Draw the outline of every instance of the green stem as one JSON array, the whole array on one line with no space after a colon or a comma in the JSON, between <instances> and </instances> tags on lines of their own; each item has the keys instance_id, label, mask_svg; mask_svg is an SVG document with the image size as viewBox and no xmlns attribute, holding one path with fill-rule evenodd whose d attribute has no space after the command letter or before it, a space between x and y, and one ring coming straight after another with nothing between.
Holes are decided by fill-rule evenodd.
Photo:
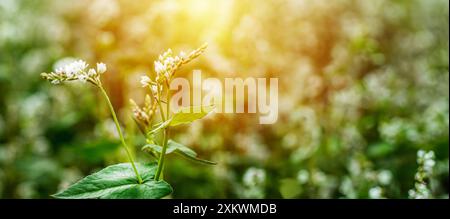
<instances>
[{"instance_id":1,"label":"green stem","mask_svg":"<svg viewBox=\"0 0 450 219\"><path fill-rule=\"evenodd\" d=\"M164 164L165 156L167 148L168 141L169 137L169 130L167 126L165 129L164 127L162 151L159 158L157 171L155 176L155 180L158 181L160 180L163 168L164 168ZM170 112L170 90L168 86L167 88L167 97L166 95L167 101L167 115L166 113L168 119L169 118Z\"/></svg>"},{"instance_id":2,"label":"green stem","mask_svg":"<svg viewBox=\"0 0 450 219\"><path fill-rule=\"evenodd\" d=\"M160 101L158 99L157 103L158 102L159 107L160 111L159 109L161 116L162 120L165 121L166 121L166 120L163 110L162 106Z\"/></svg>"},{"instance_id":3,"label":"green stem","mask_svg":"<svg viewBox=\"0 0 450 219\"><path fill-rule=\"evenodd\" d=\"M101 84L98 85L98 86L102 92L102 93L107 101L107 102L113 118L118 132L123 146L127 154L128 158L131 163L139 183L140 184L144 183L143 182L142 178L140 176L134 163L133 157L132 156L129 150L122 133L117 117L111 102L105 90Z\"/></svg>"},{"instance_id":4,"label":"green stem","mask_svg":"<svg viewBox=\"0 0 450 219\"><path fill-rule=\"evenodd\" d=\"M166 129L164 129L163 136L163 144L161 153L159 157L158 166L155 176L155 180L158 181L159 181L161 177L164 164L166 149L167 149L168 135L168 130Z\"/></svg>"},{"instance_id":5,"label":"green stem","mask_svg":"<svg viewBox=\"0 0 450 219\"><path fill-rule=\"evenodd\" d=\"M159 92L159 87L157 93L156 95L155 95L150 87L150 91L154 99L154 101L157 101L160 111L161 118L163 122L166 120L164 113L162 109L161 101L157 98L161 96Z\"/></svg>"}]
</instances>

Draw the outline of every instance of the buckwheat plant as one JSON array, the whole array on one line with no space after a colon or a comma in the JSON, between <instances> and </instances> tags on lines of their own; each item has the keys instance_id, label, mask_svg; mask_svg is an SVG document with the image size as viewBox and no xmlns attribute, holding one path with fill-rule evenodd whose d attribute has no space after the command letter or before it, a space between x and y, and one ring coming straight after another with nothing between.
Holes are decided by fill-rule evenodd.
<instances>
[{"instance_id":1,"label":"buckwheat plant","mask_svg":"<svg viewBox=\"0 0 450 219\"><path fill-rule=\"evenodd\" d=\"M127 155L129 163L122 163L109 166L82 179L65 190L52 196L56 198L74 199L85 198L161 198L171 194L173 190L171 186L163 180L163 173L165 156L173 152L194 161L209 164L216 164L213 162L197 158L197 153L188 147L169 139L169 133L170 127L190 123L205 116L215 108L211 106L199 106L181 107L177 112L171 112L170 103L171 94L169 86L177 70L203 53L206 48L205 45L187 55L182 53L175 57L170 49L159 57L155 64L156 77L152 79L144 75L141 80L143 87L148 88L150 95L146 95L143 108L139 106L131 99L134 118L140 129L145 134L147 144L142 149L155 157L158 162L152 162L145 164L135 162L127 145L115 112L107 93L102 85L101 76L107 69L105 64L97 63L96 68L89 68L88 64L81 60L73 62L50 73L42 73L41 76L53 84L58 84L70 81L79 81L92 84L100 90L107 102L117 129L122 145ZM162 135L162 140L155 137Z\"/></svg>"},{"instance_id":2,"label":"buckwheat plant","mask_svg":"<svg viewBox=\"0 0 450 219\"><path fill-rule=\"evenodd\" d=\"M416 199L427 199L432 198L432 193L428 186L428 183L432 174L433 168L435 164L434 160L435 156L433 151L426 152L420 149L417 153L417 162L419 166L416 174L415 175L415 184L414 189L409 190L409 197Z\"/></svg>"}]
</instances>

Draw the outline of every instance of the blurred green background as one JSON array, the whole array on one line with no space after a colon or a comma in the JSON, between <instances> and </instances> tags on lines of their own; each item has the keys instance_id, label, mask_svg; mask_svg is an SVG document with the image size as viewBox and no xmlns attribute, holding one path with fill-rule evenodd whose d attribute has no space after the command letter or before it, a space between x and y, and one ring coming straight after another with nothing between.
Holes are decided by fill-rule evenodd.
<instances>
[{"instance_id":1,"label":"blurred green background","mask_svg":"<svg viewBox=\"0 0 450 219\"><path fill-rule=\"evenodd\" d=\"M419 149L435 151L435 162L428 186L433 198L448 198L449 134L449 0L348 0L332 1L324 0L212 1L190 0L185 1L69 0L0 0L0 198L46 198L91 173L108 165L128 161L118 141L113 122L103 100L97 90L79 83L54 86L40 78L40 73L52 71L57 62L72 57L84 59L90 63L103 62L109 66L103 80L125 129L127 141L133 146L138 162L149 162L152 158L139 150L145 141L132 120L128 98L142 102L144 92L139 83L139 76L153 73L153 61L166 49L189 51L206 42L210 43L206 53L178 73L189 78L192 69L200 69L210 77L279 77L279 120L274 125L259 125L257 116L246 114L218 114L173 131L175 139L195 149L202 158L218 161L219 165L211 167L169 156L164 178L175 188L173 198L408 198L408 191L414 187L417 168L416 155Z\"/></svg>"}]
</instances>

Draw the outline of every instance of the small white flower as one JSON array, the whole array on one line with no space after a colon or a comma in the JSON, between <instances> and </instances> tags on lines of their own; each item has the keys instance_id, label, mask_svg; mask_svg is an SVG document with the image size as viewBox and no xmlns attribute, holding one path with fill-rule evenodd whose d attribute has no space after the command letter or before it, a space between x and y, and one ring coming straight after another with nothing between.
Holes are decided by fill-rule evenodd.
<instances>
[{"instance_id":1,"label":"small white flower","mask_svg":"<svg viewBox=\"0 0 450 219\"><path fill-rule=\"evenodd\" d=\"M94 70L96 69L90 68L92 69L89 69L88 73L87 73L89 77L92 77L96 75L98 73Z\"/></svg>"},{"instance_id":2,"label":"small white flower","mask_svg":"<svg viewBox=\"0 0 450 219\"><path fill-rule=\"evenodd\" d=\"M172 50L169 48L164 54L163 56L168 56L172 55Z\"/></svg>"},{"instance_id":3,"label":"small white flower","mask_svg":"<svg viewBox=\"0 0 450 219\"><path fill-rule=\"evenodd\" d=\"M179 57L183 59L187 58L187 56L185 52L183 51L182 50L179 54Z\"/></svg>"},{"instance_id":4,"label":"small white flower","mask_svg":"<svg viewBox=\"0 0 450 219\"><path fill-rule=\"evenodd\" d=\"M149 85L151 81L151 79L147 76L141 76L141 78L140 82L142 85L142 87L145 87Z\"/></svg>"},{"instance_id":5,"label":"small white flower","mask_svg":"<svg viewBox=\"0 0 450 219\"><path fill-rule=\"evenodd\" d=\"M374 187L369 190L369 197L372 199L378 199L382 198L382 188L381 188L377 186L378 187Z\"/></svg>"},{"instance_id":6,"label":"small white flower","mask_svg":"<svg viewBox=\"0 0 450 219\"><path fill-rule=\"evenodd\" d=\"M392 178L392 173L388 170L383 170L378 173L378 181L383 185L387 185L391 182Z\"/></svg>"},{"instance_id":7,"label":"small white flower","mask_svg":"<svg viewBox=\"0 0 450 219\"><path fill-rule=\"evenodd\" d=\"M431 172L433 167L434 167L435 163L436 162L432 159L427 159L429 160L425 160L424 165L424 170L428 172Z\"/></svg>"},{"instance_id":8,"label":"small white flower","mask_svg":"<svg viewBox=\"0 0 450 219\"><path fill-rule=\"evenodd\" d=\"M264 169L262 169L251 167L245 173L243 177L243 181L246 186L250 186L251 187L263 184L265 182L266 178L266 173Z\"/></svg>"},{"instance_id":9,"label":"small white flower","mask_svg":"<svg viewBox=\"0 0 450 219\"><path fill-rule=\"evenodd\" d=\"M61 82L59 80L55 79L50 82L53 84L58 84Z\"/></svg>"},{"instance_id":10,"label":"small white flower","mask_svg":"<svg viewBox=\"0 0 450 219\"><path fill-rule=\"evenodd\" d=\"M409 197L411 198L415 198L417 194L416 194L415 190L410 189L408 192Z\"/></svg>"},{"instance_id":11,"label":"small white flower","mask_svg":"<svg viewBox=\"0 0 450 219\"><path fill-rule=\"evenodd\" d=\"M156 94L158 90L158 89L157 85L151 85L151 87L153 94Z\"/></svg>"},{"instance_id":12,"label":"small white flower","mask_svg":"<svg viewBox=\"0 0 450 219\"><path fill-rule=\"evenodd\" d=\"M83 61L82 60L78 60L78 61L73 62L65 66L64 67L64 71L63 71L66 75L66 76L70 78L76 76L74 77L78 77L78 74L80 74L84 72L88 65Z\"/></svg>"},{"instance_id":13,"label":"small white flower","mask_svg":"<svg viewBox=\"0 0 450 219\"><path fill-rule=\"evenodd\" d=\"M63 74L64 73L64 69L62 68L57 68L55 72L57 74Z\"/></svg>"},{"instance_id":14,"label":"small white flower","mask_svg":"<svg viewBox=\"0 0 450 219\"><path fill-rule=\"evenodd\" d=\"M297 179L301 184L305 184L304 183L308 182L309 178L309 172L306 170L300 170L297 175Z\"/></svg>"},{"instance_id":15,"label":"small white flower","mask_svg":"<svg viewBox=\"0 0 450 219\"><path fill-rule=\"evenodd\" d=\"M89 77L85 74L78 74L77 76L78 80L83 81L81 82L86 82Z\"/></svg>"},{"instance_id":16,"label":"small white flower","mask_svg":"<svg viewBox=\"0 0 450 219\"><path fill-rule=\"evenodd\" d=\"M71 64L64 66L64 68L62 72L63 73L67 76L66 77L70 78L74 76L75 76L75 71L73 69Z\"/></svg>"},{"instance_id":17,"label":"small white flower","mask_svg":"<svg viewBox=\"0 0 450 219\"><path fill-rule=\"evenodd\" d=\"M427 189L426 185L422 184L418 184L420 183L416 184L416 186L417 190L422 191L428 190Z\"/></svg>"},{"instance_id":18,"label":"small white flower","mask_svg":"<svg viewBox=\"0 0 450 219\"><path fill-rule=\"evenodd\" d=\"M424 171L428 173L431 173L433 168L435 165L435 160L434 162L435 155L433 151L426 152L423 150L419 150L417 154L417 163L422 166Z\"/></svg>"},{"instance_id":19,"label":"small white flower","mask_svg":"<svg viewBox=\"0 0 450 219\"><path fill-rule=\"evenodd\" d=\"M421 150L420 149L417 153L417 157L421 159L425 156L425 151Z\"/></svg>"},{"instance_id":20,"label":"small white flower","mask_svg":"<svg viewBox=\"0 0 450 219\"><path fill-rule=\"evenodd\" d=\"M97 63L97 72L101 74L104 74L102 73L106 72L107 68L105 64L103 63Z\"/></svg>"},{"instance_id":21,"label":"small white flower","mask_svg":"<svg viewBox=\"0 0 450 219\"><path fill-rule=\"evenodd\" d=\"M425 160L426 159L434 159L434 155L435 156L433 151L430 151L423 156Z\"/></svg>"},{"instance_id":22,"label":"small white flower","mask_svg":"<svg viewBox=\"0 0 450 219\"><path fill-rule=\"evenodd\" d=\"M159 61L155 61L154 63L155 67L155 72L158 74L162 74L165 70L165 66Z\"/></svg>"},{"instance_id":23,"label":"small white flower","mask_svg":"<svg viewBox=\"0 0 450 219\"><path fill-rule=\"evenodd\" d=\"M168 81L169 79L170 81L170 74L167 72L165 72L164 75Z\"/></svg>"},{"instance_id":24,"label":"small white flower","mask_svg":"<svg viewBox=\"0 0 450 219\"><path fill-rule=\"evenodd\" d=\"M72 64L73 71L75 71L77 73L83 72L88 66L88 65L85 61L81 60L79 60L73 63Z\"/></svg>"},{"instance_id":25,"label":"small white flower","mask_svg":"<svg viewBox=\"0 0 450 219\"><path fill-rule=\"evenodd\" d=\"M171 66L173 62L172 57L168 57L164 62L164 66L167 66L165 67L170 66Z\"/></svg>"}]
</instances>

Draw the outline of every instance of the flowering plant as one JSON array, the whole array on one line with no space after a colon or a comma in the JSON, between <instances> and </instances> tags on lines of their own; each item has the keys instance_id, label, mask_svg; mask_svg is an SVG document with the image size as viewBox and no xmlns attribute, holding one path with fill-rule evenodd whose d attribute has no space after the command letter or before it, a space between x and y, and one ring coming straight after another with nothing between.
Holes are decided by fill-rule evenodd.
<instances>
[{"instance_id":1,"label":"flowering plant","mask_svg":"<svg viewBox=\"0 0 450 219\"><path fill-rule=\"evenodd\" d=\"M417 153L417 163L419 166L417 171L415 175L415 179L416 181L414 185L414 189L409 190L409 197L417 199L428 199L433 197L429 186L429 182L431 177L433 173L433 168L435 165L435 155L433 151L429 151L427 152L423 150L419 150Z\"/></svg>"},{"instance_id":2,"label":"flowering plant","mask_svg":"<svg viewBox=\"0 0 450 219\"><path fill-rule=\"evenodd\" d=\"M128 147L115 112L107 93L102 84L100 77L107 69L105 64L98 62L96 68L90 68L86 62L79 60L71 63L50 73L42 73L41 76L53 84L58 84L69 81L77 81L88 82L99 88L109 106L114 121L123 147L130 162L112 165L82 179L65 190L52 196L58 198L161 198L170 194L173 190L171 186L163 180L163 171L165 156L173 152L195 161L208 164L216 164L213 162L197 158L196 152L186 146L169 139L169 127L186 124L203 117L213 110L214 106L195 106L185 107L176 112L171 112L170 107L171 94L169 85L176 71L183 65L191 61L204 52L206 44L187 55L181 53L175 57L170 49L159 57L155 64L156 76L154 80L147 76L143 76L141 80L143 87L149 88L151 95L146 95L144 106L140 107L132 100L134 119L146 137L147 143L142 149L151 154L158 162L143 164L135 162ZM160 133L164 136L162 141L158 141L154 136ZM156 115L159 110L159 123Z\"/></svg>"}]
</instances>

